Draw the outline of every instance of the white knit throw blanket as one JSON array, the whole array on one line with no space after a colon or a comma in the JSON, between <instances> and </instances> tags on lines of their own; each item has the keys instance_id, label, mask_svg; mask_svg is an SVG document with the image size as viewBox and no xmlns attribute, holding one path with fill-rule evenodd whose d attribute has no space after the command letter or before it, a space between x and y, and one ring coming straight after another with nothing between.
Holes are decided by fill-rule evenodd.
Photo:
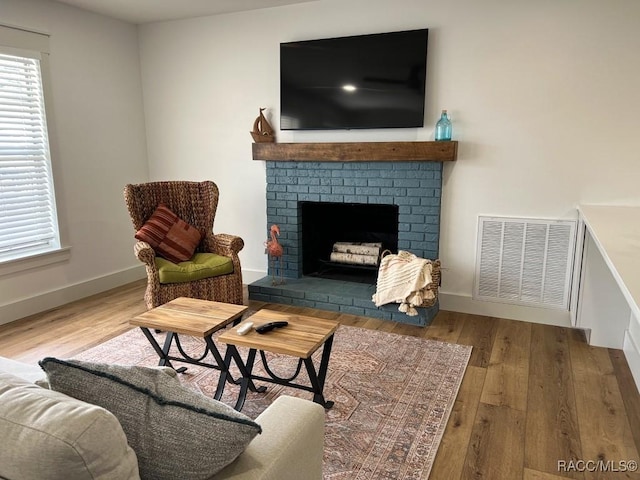
<instances>
[{"instance_id":1,"label":"white knit throw blanket","mask_svg":"<svg viewBox=\"0 0 640 480\"><path fill-rule=\"evenodd\" d=\"M432 264L430 260L421 258L407 251L400 250L397 255L389 254L382 258L378 273L376 293L371 298L377 307L390 303L400 303L399 311L411 316L417 315L416 307L421 306L424 300L432 299L436 296L431 290L426 288L432 281Z\"/></svg>"}]
</instances>

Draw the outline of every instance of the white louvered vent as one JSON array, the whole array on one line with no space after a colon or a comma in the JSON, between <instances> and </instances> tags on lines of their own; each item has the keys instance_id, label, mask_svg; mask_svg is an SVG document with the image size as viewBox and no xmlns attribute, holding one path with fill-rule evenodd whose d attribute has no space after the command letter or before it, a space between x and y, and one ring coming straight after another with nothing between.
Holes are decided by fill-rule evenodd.
<instances>
[{"instance_id":1,"label":"white louvered vent","mask_svg":"<svg viewBox=\"0 0 640 480\"><path fill-rule=\"evenodd\" d=\"M576 230L576 221L491 217L480 217L479 218L474 294L475 299L527 305L532 306L568 309Z\"/></svg>"}]
</instances>

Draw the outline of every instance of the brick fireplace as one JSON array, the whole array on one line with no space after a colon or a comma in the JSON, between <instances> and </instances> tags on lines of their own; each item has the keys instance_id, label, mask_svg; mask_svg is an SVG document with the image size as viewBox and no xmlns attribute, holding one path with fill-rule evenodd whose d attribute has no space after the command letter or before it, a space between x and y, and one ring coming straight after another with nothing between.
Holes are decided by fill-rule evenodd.
<instances>
[{"instance_id":1,"label":"brick fireplace","mask_svg":"<svg viewBox=\"0 0 640 480\"><path fill-rule=\"evenodd\" d=\"M442 161L319 161L266 161L267 223L265 233L272 224L279 224L281 232L279 239L284 248L283 263L284 285L272 285L271 268L268 276L249 285L249 297L254 300L309 307L420 325L428 325L438 310L438 304L430 308L420 308L418 317L410 317L398 311L396 303L377 308L370 299L375 291L375 279L369 283L361 283L312 277L303 274L303 262L301 206L304 202L318 202L397 206L397 249L410 251L420 257L438 259L442 176Z\"/></svg>"}]
</instances>

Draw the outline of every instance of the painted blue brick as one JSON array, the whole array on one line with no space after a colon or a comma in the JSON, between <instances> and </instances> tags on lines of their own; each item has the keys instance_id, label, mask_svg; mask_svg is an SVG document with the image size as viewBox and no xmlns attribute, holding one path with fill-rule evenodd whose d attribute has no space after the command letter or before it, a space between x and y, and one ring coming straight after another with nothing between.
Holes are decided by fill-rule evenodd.
<instances>
[{"instance_id":1,"label":"painted blue brick","mask_svg":"<svg viewBox=\"0 0 640 480\"><path fill-rule=\"evenodd\" d=\"M268 223L271 224L275 223L280 225L281 226L284 224L288 223L289 219L289 217L276 215L272 215L268 217Z\"/></svg>"},{"instance_id":2,"label":"painted blue brick","mask_svg":"<svg viewBox=\"0 0 640 480\"><path fill-rule=\"evenodd\" d=\"M407 215L411 214L411 206L407 205L403 205L399 206L399 217L400 215L399 221L401 222L405 221L402 219Z\"/></svg>"},{"instance_id":3,"label":"painted blue brick","mask_svg":"<svg viewBox=\"0 0 640 480\"><path fill-rule=\"evenodd\" d=\"M427 233L431 233L432 229L433 226L429 224L412 224L410 225L410 229L409 231L423 234Z\"/></svg>"},{"instance_id":4,"label":"painted blue brick","mask_svg":"<svg viewBox=\"0 0 640 480\"><path fill-rule=\"evenodd\" d=\"M344 202L344 199L342 195L322 194L321 197L321 201L328 202Z\"/></svg>"},{"instance_id":5,"label":"painted blue brick","mask_svg":"<svg viewBox=\"0 0 640 480\"><path fill-rule=\"evenodd\" d=\"M344 201L350 203L361 203L366 204L368 200L368 197L363 195L345 195L344 197Z\"/></svg>"},{"instance_id":6,"label":"painted blue brick","mask_svg":"<svg viewBox=\"0 0 640 480\"><path fill-rule=\"evenodd\" d=\"M292 217L297 215L297 209L285 208L281 208L277 209L277 215L286 216Z\"/></svg>"},{"instance_id":7,"label":"painted blue brick","mask_svg":"<svg viewBox=\"0 0 640 480\"><path fill-rule=\"evenodd\" d=\"M316 308L323 310L334 311L339 311L340 307L340 304L330 303L316 302Z\"/></svg>"},{"instance_id":8,"label":"painted blue brick","mask_svg":"<svg viewBox=\"0 0 640 480\"><path fill-rule=\"evenodd\" d=\"M325 186L310 186L309 189L309 193L312 194L329 194L331 191L331 186L327 185Z\"/></svg>"},{"instance_id":9,"label":"painted blue brick","mask_svg":"<svg viewBox=\"0 0 640 480\"><path fill-rule=\"evenodd\" d=\"M377 318L385 320L391 320L391 312L389 312L379 309L375 308L377 309L366 309L365 312L365 316L373 318Z\"/></svg>"},{"instance_id":10,"label":"painted blue brick","mask_svg":"<svg viewBox=\"0 0 640 480\"><path fill-rule=\"evenodd\" d=\"M425 188L440 188L441 186L441 180L439 179L424 179L419 181L420 187Z\"/></svg>"},{"instance_id":11,"label":"painted blue brick","mask_svg":"<svg viewBox=\"0 0 640 480\"><path fill-rule=\"evenodd\" d=\"M426 216L422 215L416 215L410 214L408 215L401 215L399 219L399 221L406 223L425 223Z\"/></svg>"},{"instance_id":12,"label":"painted blue brick","mask_svg":"<svg viewBox=\"0 0 640 480\"><path fill-rule=\"evenodd\" d=\"M274 179L277 179L281 177L286 177L291 176L291 170L289 169L277 169L279 170L274 170L270 172L270 176Z\"/></svg>"},{"instance_id":13,"label":"painted blue brick","mask_svg":"<svg viewBox=\"0 0 640 480\"><path fill-rule=\"evenodd\" d=\"M385 171L383 170L376 170L370 169L372 170L367 170L359 171L357 175L360 178L364 178L368 179L375 178L382 178Z\"/></svg>"},{"instance_id":14,"label":"painted blue brick","mask_svg":"<svg viewBox=\"0 0 640 480\"><path fill-rule=\"evenodd\" d=\"M340 178L333 179L329 177L324 176L319 179L320 181L320 185L329 186L330 186L337 183L338 184L342 184L343 180Z\"/></svg>"},{"instance_id":15,"label":"painted blue brick","mask_svg":"<svg viewBox=\"0 0 640 480\"><path fill-rule=\"evenodd\" d=\"M353 303L354 307L370 308L374 306L374 305L371 299L354 298Z\"/></svg>"},{"instance_id":16,"label":"painted blue brick","mask_svg":"<svg viewBox=\"0 0 640 480\"><path fill-rule=\"evenodd\" d=\"M321 302L328 303L328 294L321 293L317 293L313 291L309 291L311 292L305 292L305 298L312 301L317 302Z\"/></svg>"},{"instance_id":17,"label":"painted blue brick","mask_svg":"<svg viewBox=\"0 0 640 480\"><path fill-rule=\"evenodd\" d=\"M298 194L284 191L285 192L279 192L276 194L277 198L277 200L283 200L287 201L291 200L295 200L298 198Z\"/></svg>"},{"instance_id":18,"label":"painted blue brick","mask_svg":"<svg viewBox=\"0 0 640 480\"><path fill-rule=\"evenodd\" d=\"M418 197L407 196L403 197L395 197L393 202L397 205L402 206L400 207L407 205L419 205L421 201L422 200Z\"/></svg>"},{"instance_id":19,"label":"painted blue brick","mask_svg":"<svg viewBox=\"0 0 640 480\"><path fill-rule=\"evenodd\" d=\"M348 306L340 305L339 311L343 313L354 315L361 316L364 314L365 309L360 307Z\"/></svg>"},{"instance_id":20,"label":"painted blue brick","mask_svg":"<svg viewBox=\"0 0 640 480\"><path fill-rule=\"evenodd\" d=\"M421 200L421 205L438 207L438 211L441 203L441 201L440 194L436 196L430 197L423 197Z\"/></svg>"},{"instance_id":21,"label":"painted blue brick","mask_svg":"<svg viewBox=\"0 0 640 480\"><path fill-rule=\"evenodd\" d=\"M439 223L440 221L439 215L427 215L429 216L425 216L424 222L426 223L435 224Z\"/></svg>"},{"instance_id":22,"label":"painted blue brick","mask_svg":"<svg viewBox=\"0 0 640 480\"><path fill-rule=\"evenodd\" d=\"M262 302L271 302L271 296L267 294L255 293L251 293L250 291L250 298L257 301Z\"/></svg>"},{"instance_id":23,"label":"painted blue brick","mask_svg":"<svg viewBox=\"0 0 640 480\"><path fill-rule=\"evenodd\" d=\"M394 179L393 182L393 186L398 187L414 188L418 188L421 186L421 182L419 179L411 178L407 178L405 179Z\"/></svg>"},{"instance_id":24,"label":"painted blue brick","mask_svg":"<svg viewBox=\"0 0 640 480\"><path fill-rule=\"evenodd\" d=\"M297 306L305 307L310 308L317 308L317 302L304 299L300 300L294 300L293 303Z\"/></svg>"},{"instance_id":25,"label":"painted blue brick","mask_svg":"<svg viewBox=\"0 0 640 480\"><path fill-rule=\"evenodd\" d=\"M403 237L411 241L415 241L424 242L424 234L419 232L418 232L411 231L406 233Z\"/></svg>"},{"instance_id":26,"label":"painted blue brick","mask_svg":"<svg viewBox=\"0 0 640 480\"><path fill-rule=\"evenodd\" d=\"M311 177L300 177L302 178L298 178L298 184L301 185L318 185L320 184L320 180L319 178Z\"/></svg>"},{"instance_id":27,"label":"painted blue brick","mask_svg":"<svg viewBox=\"0 0 640 480\"><path fill-rule=\"evenodd\" d=\"M429 233L425 233L424 236L424 241L431 243L438 242L439 238L439 234Z\"/></svg>"},{"instance_id":28,"label":"painted blue brick","mask_svg":"<svg viewBox=\"0 0 640 480\"><path fill-rule=\"evenodd\" d=\"M270 302L275 303L289 305L293 304L293 299L289 297L285 296L271 295L270 298Z\"/></svg>"},{"instance_id":29,"label":"painted blue brick","mask_svg":"<svg viewBox=\"0 0 640 480\"><path fill-rule=\"evenodd\" d=\"M368 203L371 204L384 204L388 205L393 203L393 197L391 196L370 196L369 199Z\"/></svg>"},{"instance_id":30,"label":"painted blue brick","mask_svg":"<svg viewBox=\"0 0 640 480\"><path fill-rule=\"evenodd\" d=\"M309 188L310 190L310 187L306 185L287 185L287 191L290 193L310 193Z\"/></svg>"},{"instance_id":31,"label":"painted blue brick","mask_svg":"<svg viewBox=\"0 0 640 480\"><path fill-rule=\"evenodd\" d=\"M347 186L367 186L369 180L364 178L345 178L344 181L344 185Z\"/></svg>"},{"instance_id":32,"label":"painted blue brick","mask_svg":"<svg viewBox=\"0 0 640 480\"><path fill-rule=\"evenodd\" d=\"M439 212L439 208L430 206L412 206L411 208L411 212L412 214L421 215L438 215Z\"/></svg>"},{"instance_id":33,"label":"painted blue brick","mask_svg":"<svg viewBox=\"0 0 640 480\"><path fill-rule=\"evenodd\" d=\"M286 185L278 185L274 183L269 183L267 186L267 191L280 192L286 192Z\"/></svg>"},{"instance_id":34,"label":"painted blue brick","mask_svg":"<svg viewBox=\"0 0 640 480\"><path fill-rule=\"evenodd\" d=\"M436 174L440 172L432 171L423 171L419 173L421 181L422 180L428 179L432 179L436 178Z\"/></svg>"},{"instance_id":35,"label":"painted blue brick","mask_svg":"<svg viewBox=\"0 0 640 480\"><path fill-rule=\"evenodd\" d=\"M285 208L287 205L287 201L285 200L274 200L270 202L269 203L269 207L272 208Z\"/></svg>"},{"instance_id":36,"label":"painted blue brick","mask_svg":"<svg viewBox=\"0 0 640 480\"><path fill-rule=\"evenodd\" d=\"M347 195L355 195L355 187L351 186L333 186L332 189L332 194Z\"/></svg>"},{"instance_id":37,"label":"painted blue brick","mask_svg":"<svg viewBox=\"0 0 640 480\"><path fill-rule=\"evenodd\" d=\"M278 177L276 178L276 182L277 184L286 185L294 185L298 183L298 177L288 176L286 177Z\"/></svg>"},{"instance_id":38,"label":"painted blue brick","mask_svg":"<svg viewBox=\"0 0 640 480\"><path fill-rule=\"evenodd\" d=\"M328 302L340 305L342 304L347 305L352 305L353 303L353 298L330 294L328 297Z\"/></svg>"},{"instance_id":39,"label":"painted blue brick","mask_svg":"<svg viewBox=\"0 0 640 480\"><path fill-rule=\"evenodd\" d=\"M386 187L382 187L380 192L382 196L403 197L407 196L407 189L405 188L390 187L390 188Z\"/></svg>"},{"instance_id":40,"label":"painted blue brick","mask_svg":"<svg viewBox=\"0 0 640 480\"><path fill-rule=\"evenodd\" d=\"M308 201L319 202L320 200L320 194L310 193L308 194L299 194L298 196L298 200L301 201Z\"/></svg>"},{"instance_id":41,"label":"painted blue brick","mask_svg":"<svg viewBox=\"0 0 640 480\"><path fill-rule=\"evenodd\" d=\"M393 170L419 170L420 168L420 163L418 162L393 162L391 165Z\"/></svg>"},{"instance_id":42,"label":"painted blue brick","mask_svg":"<svg viewBox=\"0 0 640 480\"><path fill-rule=\"evenodd\" d=\"M389 179L377 178L372 178L367 180L367 182L368 186L375 187L392 187L393 185L393 180Z\"/></svg>"},{"instance_id":43,"label":"painted blue brick","mask_svg":"<svg viewBox=\"0 0 640 480\"><path fill-rule=\"evenodd\" d=\"M376 196L380 195L380 188L376 187L356 187L356 194L359 195Z\"/></svg>"}]
</instances>

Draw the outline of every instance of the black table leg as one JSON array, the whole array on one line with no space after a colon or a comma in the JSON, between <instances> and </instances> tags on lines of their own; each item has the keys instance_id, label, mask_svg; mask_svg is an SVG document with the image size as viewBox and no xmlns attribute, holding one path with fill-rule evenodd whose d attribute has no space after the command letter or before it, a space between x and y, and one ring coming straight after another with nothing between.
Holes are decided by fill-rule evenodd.
<instances>
[{"instance_id":1,"label":"black table leg","mask_svg":"<svg viewBox=\"0 0 640 480\"><path fill-rule=\"evenodd\" d=\"M254 383L253 384L252 374L256 353L256 349L250 349L247 357L247 361L243 362L241 357L235 345L228 344L227 348L237 365L241 373L242 377L240 380L240 389L237 401L234 409L240 412L245 402L247 391L249 390L260 393L266 391L266 386L256 387Z\"/></svg>"},{"instance_id":2,"label":"black table leg","mask_svg":"<svg viewBox=\"0 0 640 480\"><path fill-rule=\"evenodd\" d=\"M323 392L330 355L333 339L333 335L327 339L324 346L318 373L317 374L311 357L304 359L304 363L313 389L314 396L313 401L321 405L326 409L329 409L333 407L334 403L333 401L325 400Z\"/></svg>"},{"instance_id":3,"label":"black table leg","mask_svg":"<svg viewBox=\"0 0 640 480\"><path fill-rule=\"evenodd\" d=\"M174 368L170 361L168 357L168 353L170 349L174 334L173 332L167 332L164 344L162 348L161 348L156 339L149 330L148 328L144 327L140 327L143 333L150 343L158 355L160 359L158 365L161 366L167 366L171 368Z\"/></svg>"}]
</instances>

